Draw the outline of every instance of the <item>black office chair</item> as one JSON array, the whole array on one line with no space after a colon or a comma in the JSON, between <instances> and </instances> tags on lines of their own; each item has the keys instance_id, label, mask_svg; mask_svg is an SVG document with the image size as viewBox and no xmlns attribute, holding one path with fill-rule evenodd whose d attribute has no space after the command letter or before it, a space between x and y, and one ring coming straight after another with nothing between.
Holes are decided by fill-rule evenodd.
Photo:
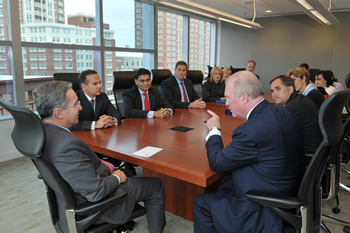
<instances>
[{"instance_id":1,"label":"black office chair","mask_svg":"<svg viewBox=\"0 0 350 233\"><path fill-rule=\"evenodd\" d=\"M230 69L232 73L232 74L237 73L235 72L246 70L245 68L234 68L231 66L230 65Z\"/></svg>"},{"instance_id":2,"label":"black office chair","mask_svg":"<svg viewBox=\"0 0 350 233\"><path fill-rule=\"evenodd\" d=\"M348 89L350 89L350 73L348 73L345 79L345 84Z\"/></svg>"},{"instance_id":3,"label":"black office chair","mask_svg":"<svg viewBox=\"0 0 350 233\"><path fill-rule=\"evenodd\" d=\"M309 233L319 232L321 225L323 229L327 231L327 229L321 222L321 201L322 197L321 188L321 183L322 177L326 164L335 148L339 148L343 134L343 123L341 119L341 114L344 104L350 96L350 91L341 91L335 93L325 100L319 111L319 123L321 131L323 135L323 140L315 153L308 166L301 183L297 197L294 197L267 192L263 192L255 190L248 191L246 194L247 198L268 207L274 212L287 222L302 232Z\"/></svg>"},{"instance_id":4,"label":"black office chair","mask_svg":"<svg viewBox=\"0 0 350 233\"><path fill-rule=\"evenodd\" d=\"M124 117L124 111L122 93L124 90L129 89L136 84L135 83L134 78L135 80L135 71L113 71L114 79L113 91L115 99L116 105L119 110Z\"/></svg>"},{"instance_id":5,"label":"black office chair","mask_svg":"<svg viewBox=\"0 0 350 233\"><path fill-rule=\"evenodd\" d=\"M186 78L192 81L193 85L194 88L198 95L202 98L203 96L203 82L204 76L202 72L203 71L197 70L188 70L187 73Z\"/></svg>"},{"instance_id":6,"label":"black office chair","mask_svg":"<svg viewBox=\"0 0 350 233\"><path fill-rule=\"evenodd\" d=\"M62 81L71 82L72 84L72 88L74 91L75 92L79 90L80 88L78 78L80 74L81 73L54 73L53 78L54 80L58 81Z\"/></svg>"},{"instance_id":7,"label":"black office chair","mask_svg":"<svg viewBox=\"0 0 350 233\"><path fill-rule=\"evenodd\" d=\"M157 87L159 90L160 92L160 84L166 79L172 76L172 74L170 70L168 69L152 69L152 87Z\"/></svg>"},{"instance_id":8,"label":"black office chair","mask_svg":"<svg viewBox=\"0 0 350 233\"><path fill-rule=\"evenodd\" d=\"M77 205L73 197L71 188L69 185L45 157L42 153L46 137L46 132L40 118L28 109L16 106L6 100L2 99L0 104L14 117L15 125L11 135L13 141L18 151L25 156L30 158L33 162L38 170L45 184L51 217L51 219L56 231L64 233L68 232L73 233L80 232L93 233L104 233L119 226L120 225L106 223L93 225L97 219L110 207L123 201L127 194L122 190L118 190L108 196L102 200L95 203L87 202ZM130 218L133 219L146 214L146 209L137 204ZM61 199L65 201L65 206L57 205L56 199Z\"/></svg>"}]
</instances>

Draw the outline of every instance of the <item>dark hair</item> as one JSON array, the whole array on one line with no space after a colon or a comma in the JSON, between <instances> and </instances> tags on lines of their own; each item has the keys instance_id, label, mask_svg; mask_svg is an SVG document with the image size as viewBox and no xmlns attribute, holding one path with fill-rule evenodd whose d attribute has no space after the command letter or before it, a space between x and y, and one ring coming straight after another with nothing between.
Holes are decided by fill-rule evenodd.
<instances>
[{"instance_id":1,"label":"dark hair","mask_svg":"<svg viewBox=\"0 0 350 233\"><path fill-rule=\"evenodd\" d=\"M329 87L331 85L333 85L332 75L327 71L323 70L319 72L315 75L318 76L320 74L322 74L323 77L326 81L326 86Z\"/></svg>"},{"instance_id":2,"label":"dark hair","mask_svg":"<svg viewBox=\"0 0 350 233\"><path fill-rule=\"evenodd\" d=\"M294 91L295 91L295 84L293 79L287 76L283 75L280 75L270 80L270 84L274 81L278 79L280 79L283 85L286 87L292 86Z\"/></svg>"},{"instance_id":3,"label":"dark hair","mask_svg":"<svg viewBox=\"0 0 350 233\"><path fill-rule=\"evenodd\" d=\"M151 78L151 74L149 70L142 68L138 69L135 73L135 80L138 80L139 76L144 75L149 75Z\"/></svg>"},{"instance_id":4,"label":"dark hair","mask_svg":"<svg viewBox=\"0 0 350 233\"><path fill-rule=\"evenodd\" d=\"M252 60L249 60L247 64L249 64L251 62L255 63L254 64L254 66L256 66L256 62Z\"/></svg>"},{"instance_id":5,"label":"dark hair","mask_svg":"<svg viewBox=\"0 0 350 233\"><path fill-rule=\"evenodd\" d=\"M178 61L175 66L175 71L179 65L185 65L187 70L188 68L187 63L184 61Z\"/></svg>"},{"instance_id":6,"label":"dark hair","mask_svg":"<svg viewBox=\"0 0 350 233\"><path fill-rule=\"evenodd\" d=\"M307 71L309 69L309 65L306 63L302 63L302 64L298 66L300 67L304 67Z\"/></svg>"},{"instance_id":7,"label":"dark hair","mask_svg":"<svg viewBox=\"0 0 350 233\"><path fill-rule=\"evenodd\" d=\"M331 70L327 70L325 71L329 72L332 77L333 82L338 82L338 81L335 77L333 72Z\"/></svg>"},{"instance_id":8,"label":"dark hair","mask_svg":"<svg viewBox=\"0 0 350 233\"><path fill-rule=\"evenodd\" d=\"M88 85L88 82L86 80L86 76L90 75L91 74L96 74L98 73L94 70L84 70L86 71L82 71L79 76L78 79L80 88L82 88L81 84L82 86L82 82L83 83L87 85Z\"/></svg>"},{"instance_id":9,"label":"dark hair","mask_svg":"<svg viewBox=\"0 0 350 233\"><path fill-rule=\"evenodd\" d=\"M58 81L53 81L42 84L34 90L35 103L37 110L39 114L42 119L49 118L52 116L55 109L58 108L66 109L68 101L66 97L66 94L69 89L71 89L72 85L70 82Z\"/></svg>"}]
</instances>

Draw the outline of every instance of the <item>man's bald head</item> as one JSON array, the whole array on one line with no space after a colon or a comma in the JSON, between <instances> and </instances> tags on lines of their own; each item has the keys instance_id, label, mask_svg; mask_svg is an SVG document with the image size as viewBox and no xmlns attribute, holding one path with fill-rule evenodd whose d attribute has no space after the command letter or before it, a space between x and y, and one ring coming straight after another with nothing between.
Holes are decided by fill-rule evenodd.
<instances>
[{"instance_id":1,"label":"man's bald head","mask_svg":"<svg viewBox=\"0 0 350 233\"><path fill-rule=\"evenodd\" d=\"M259 96L263 96L264 94L263 88L260 82L257 78L252 72L246 71L239 71L230 76L226 81L226 86L228 85L232 85L234 94L237 97L241 95L243 93L247 93L250 97L251 99L255 99L259 97Z\"/></svg>"}]
</instances>

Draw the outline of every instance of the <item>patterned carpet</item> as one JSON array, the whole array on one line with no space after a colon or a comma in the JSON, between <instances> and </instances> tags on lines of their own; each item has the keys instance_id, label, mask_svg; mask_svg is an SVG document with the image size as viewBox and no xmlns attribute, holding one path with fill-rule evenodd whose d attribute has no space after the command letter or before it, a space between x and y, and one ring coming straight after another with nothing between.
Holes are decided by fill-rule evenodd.
<instances>
[{"instance_id":1,"label":"patterned carpet","mask_svg":"<svg viewBox=\"0 0 350 233\"><path fill-rule=\"evenodd\" d=\"M55 232L50 219L44 185L42 181L37 178L37 172L31 161L24 157L23 157L0 163L0 232L8 233L12 232L39 233L44 233ZM193 232L193 223L184 219L167 212L166 214L167 224L164 233L183 232ZM342 212L336 216L346 220L350 220L350 195L344 191L340 191L340 199L342 206ZM133 232L143 233L148 231L146 217L142 217L135 220L136 224ZM333 200L329 201L323 201L323 209L324 213L332 214L332 209L335 205ZM342 232L343 225L327 222L327 226L334 232ZM342 178L343 184L350 185L350 176L343 173ZM137 173L142 175L142 168L137 167Z\"/></svg>"}]
</instances>

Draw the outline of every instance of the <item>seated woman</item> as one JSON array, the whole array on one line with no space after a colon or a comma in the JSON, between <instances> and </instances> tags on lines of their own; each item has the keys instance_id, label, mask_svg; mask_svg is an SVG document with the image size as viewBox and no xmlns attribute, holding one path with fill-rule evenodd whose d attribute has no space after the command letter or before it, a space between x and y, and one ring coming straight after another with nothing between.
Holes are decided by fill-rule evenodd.
<instances>
[{"instance_id":1,"label":"seated woman","mask_svg":"<svg viewBox=\"0 0 350 233\"><path fill-rule=\"evenodd\" d=\"M338 91L337 90L333 85L333 82L331 74L329 72L322 70L324 71L321 71L316 74L315 81L316 87L323 87L328 94L329 96L334 93Z\"/></svg>"},{"instance_id":2,"label":"seated woman","mask_svg":"<svg viewBox=\"0 0 350 233\"><path fill-rule=\"evenodd\" d=\"M223 71L220 67L214 66L216 67L213 67L210 73L210 77L209 77L208 81L203 84L203 101L208 102L215 102L216 100L220 100L224 95L225 88L225 84L222 79L223 75Z\"/></svg>"},{"instance_id":3,"label":"seated woman","mask_svg":"<svg viewBox=\"0 0 350 233\"><path fill-rule=\"evenodd\" d=\"M231 69L226 67L226 68L223 69L223 73L224 73L222 81L224 81L229 77L232 75L232 70Z\"/></svg>"},{"instance_id":4,"label":"seated woman","mask_svg":"<svg viewBox=\"0 0 350 233\"><path fill-rule=\"evenodd\" d=\"M329 72L332 78L333 82L333 86L339 91L345 90L345 89L344 85L337 80L334 76L334 74L331 70L327 70L327 72Z\"/></svg>"},{"instance_id":5,"label":"seated woman","mask_svg":"<svg viewBox=\"0 0 350 233\"><path fill-rule=\"evenodd\" d=\"M296 67L298 68L293 69L288 72L288 76L294 80L295 86L296 91L297 91L308 97L315 103L318 108L320 108L320 107L325 99L325 98L321 92L317 89L315 84L310 81L308 72L305 68L301 67Z\"/></svg>"}]
</instances>

